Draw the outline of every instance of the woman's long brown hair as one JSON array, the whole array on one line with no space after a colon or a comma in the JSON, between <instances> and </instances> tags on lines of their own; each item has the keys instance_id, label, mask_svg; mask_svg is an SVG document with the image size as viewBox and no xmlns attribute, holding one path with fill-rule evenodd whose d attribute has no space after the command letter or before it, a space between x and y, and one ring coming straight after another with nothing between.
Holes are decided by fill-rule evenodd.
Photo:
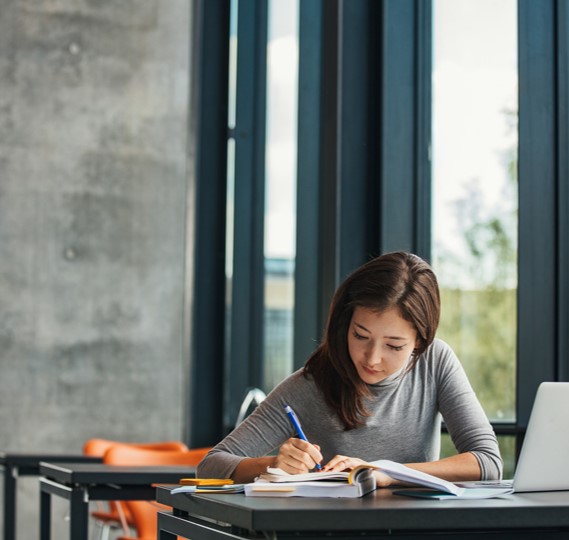
<instances>
[{"instance_id":1,"label":"woman's long brown hair","mask_svg":"<svg viewBox=\"0 0 569 540\"><path fill-rule=\"evenodd\" d=\"M415 365L421 353L432 343L438 326L440 313L440 298L437 280L430 266L422 259L414 254L403 252L394 252L382 255L368 262L349 275L336 291L331 304L323 341L305 364L305 375L311 375L330 408L336 412L346 429L353 429L363 424L367 412L364 405L364 399L369 393L367 384L361 380L349 355L348 346L348 332L354 310L358 306L381 312L396 306L404 319L412 323L417 331L417 343L409 370Z\"/></svg>"}]
</instances>

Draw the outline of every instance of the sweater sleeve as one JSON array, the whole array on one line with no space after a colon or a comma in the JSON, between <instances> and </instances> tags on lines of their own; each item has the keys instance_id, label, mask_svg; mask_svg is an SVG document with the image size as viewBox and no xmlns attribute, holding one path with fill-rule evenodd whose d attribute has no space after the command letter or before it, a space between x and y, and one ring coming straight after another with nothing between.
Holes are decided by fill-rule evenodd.
<instances>
[{"instance_id":1,"label":"sweater sleeve","mask_svg":"<svg viewBox=\"0 0 569 540\"><path fill-rule=\"evenodd\" d=\"M438 406L455 447L459 453L471 452L479 462L482 481L502 478L503 464L496 435L471 385L463 368L455 354L449 346L439 340L437 344L438 352L437 370L436 374L438 391Z\"/></svg>"},{"instance_id":2,"label":"sweater sleeve","mask_svg":"<svg viewBox=\"0 0 569 540\"><path fill-rule=\"evenodd\" d=\"M201 477L209 477L226 478L230 477L240 461L246 457L260 457L271 453L290 437L294 436L294 431L284 412L284 406L287 401L295 392L295 383L299 375L298 371L280 383L248 417L208 453L197 467L197 475Z\"/></svg>"}]
</instances>

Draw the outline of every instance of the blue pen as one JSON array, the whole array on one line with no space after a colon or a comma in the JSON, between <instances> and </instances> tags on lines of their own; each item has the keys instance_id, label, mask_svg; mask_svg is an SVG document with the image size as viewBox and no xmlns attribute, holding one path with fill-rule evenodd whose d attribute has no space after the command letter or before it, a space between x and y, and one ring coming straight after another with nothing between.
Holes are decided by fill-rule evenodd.
<instances>
[{"instance_id":1,"label":"blue pen","mask_svg":"<svg viewBox=\"0 0 569 540\"><path fill-rule=\"evenodd\" d=\"M286 405L285 407L285 411L296 431L300 439L305 440L303 441L309 442L304 433L302 429L299 421L296 415L290 406ZM316 463L315 469L320 470L321 468L320 464Z\"/></svg>"}]
</instances>

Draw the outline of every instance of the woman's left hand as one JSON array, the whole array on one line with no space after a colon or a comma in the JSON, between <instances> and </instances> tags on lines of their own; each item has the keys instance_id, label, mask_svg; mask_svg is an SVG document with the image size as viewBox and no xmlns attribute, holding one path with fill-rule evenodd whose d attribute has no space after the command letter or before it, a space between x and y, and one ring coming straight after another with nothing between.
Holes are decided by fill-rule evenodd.
<instances>
[{"instance_id":1,"label":"woman's left hand","mask_svg":"<svg viewBox=\"0 0 569 540\"><path fill-rule=\"evenodd\" d=\"M360 465L368 464L367 462L358 458L349 457L347 456L337 455L329 461L322 469L324 471L348 471ZM388 487L394 484L394 480L380 470L375 470L374 474L376 478L377 487Z\"/></svg>"},{"instance_id":2,"label":"woman's left hand","mask_svg":"<svg viewBox=\"0 0 569 540\"><path fill-rule=\"evenodd\" d=\"M358 466L359 465L366 464L366 462L358 458L349 457L349 456L336 455L325 465L322 468L323 471L348 471Z\"/></svg>"}]
</instances>

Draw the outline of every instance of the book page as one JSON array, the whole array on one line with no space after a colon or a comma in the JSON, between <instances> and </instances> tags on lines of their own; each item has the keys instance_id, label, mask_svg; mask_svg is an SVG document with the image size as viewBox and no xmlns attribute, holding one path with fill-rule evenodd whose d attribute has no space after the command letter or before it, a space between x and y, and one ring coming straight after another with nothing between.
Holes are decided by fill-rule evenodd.
<instances>
[{"instance_id":1,"label":"book page","mask_svg":"<svg viewBox=\"0 0 569 540\"><path fill-rule=\"evenodd\" d=\"M396 480L408 483L422 486L437 490L439 490L456 495L461 494L464 490L453 483L429 474L419 471L398 463L388 460L378 460L371 463L377 467L384 473Z\"/></svg>"}]
</instances>

